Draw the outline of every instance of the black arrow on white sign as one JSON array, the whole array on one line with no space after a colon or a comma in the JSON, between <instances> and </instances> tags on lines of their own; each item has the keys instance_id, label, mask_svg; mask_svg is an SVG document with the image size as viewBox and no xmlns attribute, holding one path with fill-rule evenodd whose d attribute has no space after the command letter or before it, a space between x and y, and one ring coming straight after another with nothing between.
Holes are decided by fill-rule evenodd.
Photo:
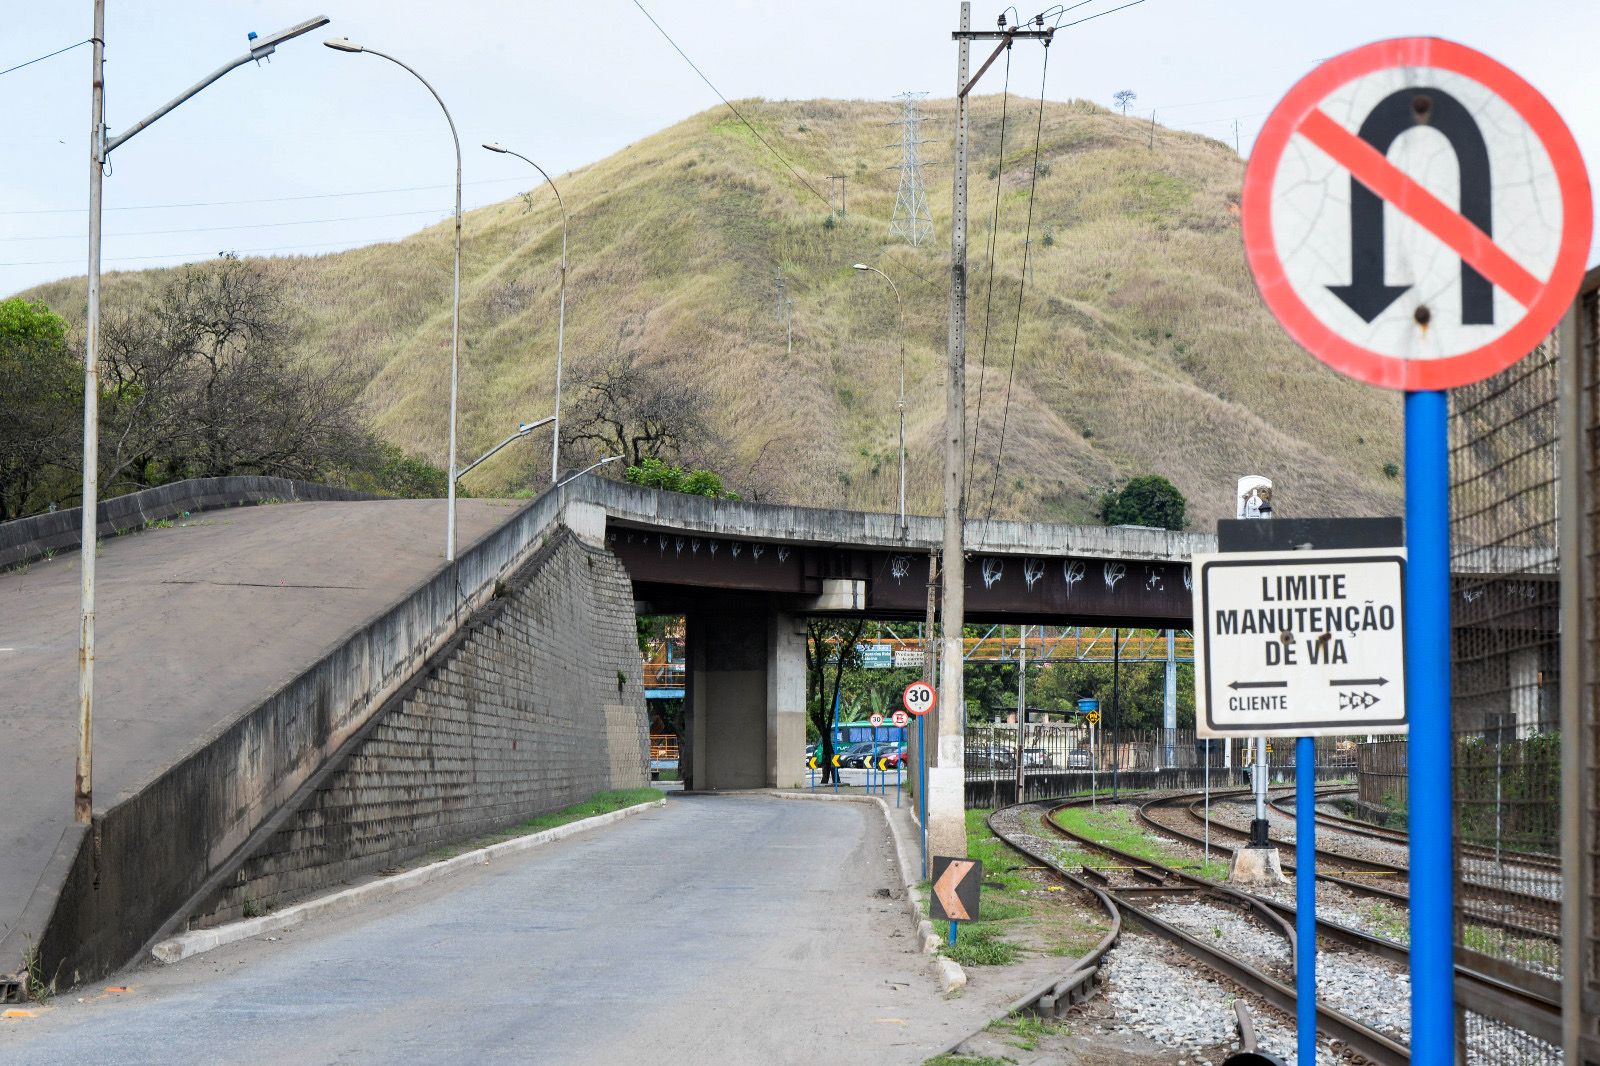
<instances>
[{"instance_id":1,"label":"black arrow on white sign","mask_svg":"<svg viewBox=\"0 0 1600 1066\"><path fill-rule=\"evenodd\" d=\"M1355 679L1330 679L1329 686L1385 686L1388 682L1388 678L1381 678Z\"/></svg>"},{"instance_id":2,"label":"black arrow on white sign","mask_svg":"<svg viewBox=\"0 0 1600 1066\"><path fill-rule=\"evenodd\" d=\"M1246 689L1287 688L1289 683L1285 681L1243 682L1236 681L1231 683L1228 687L1235 690Z\"/></svg>"},{"instance_id":3,"label":"black arrow on white sign","mask_svg":"<svg viewBox=\"0 0 1600 1066\"><path fill-rule=\"evenodd\" d=\"M1358 136L1384 155L1401 135L1422 126L1434 128L1449 141L1455 153L1459 175L1459 214L1489 237L1493 235L1489 155L1481 131L1469 110L1451 95L1433 87L1411 87L1389 94L1370 111L1358 131ZM1384 203L1380 197L1352 175L1351 180L1351 284L1327 287L1369 324L1412 286L1385 284L1385 248ZM1463 260L1461 264L1461 316L1463 325L1493 324L1493 285Z\"/></svg>"}]
</instances>

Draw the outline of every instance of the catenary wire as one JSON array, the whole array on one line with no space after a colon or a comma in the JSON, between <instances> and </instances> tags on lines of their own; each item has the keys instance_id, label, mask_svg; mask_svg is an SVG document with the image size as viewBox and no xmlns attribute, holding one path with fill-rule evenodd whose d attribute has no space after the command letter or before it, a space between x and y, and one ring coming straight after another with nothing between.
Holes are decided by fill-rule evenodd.
<instances>
[{"instance_id":1,"label":"catenary wire","mask_svg":"<svg viewBox=\"0 0 1600 1066\"><path fill-rule=\"evenodd\" d=\"M780 153L767 140L743 115L739 110L710 80L645 7L640 0L633 0L634 4L646 17L664 38L739 120L786 169L820 201L832 211L833 204L824 196Z\"/></svg>"},{"instance_id":2,"label":"catenary wire","mask_svg":"<svg viewBox=\"0 0 1600 1066\"><path fill-rule=\"evenodd\" d=\"M89 43L94 39L90 38L69 45L27 61L5 69L0 70L0 76L12 73Z\"/></svg>"},{"instance_id":3,"label":"catenary wire","mask_svg":"<svg viewBox=\"0 0 1600 1066\"><path fill-rule=\"evenodd\" d=\"M1011 44L1008 40L1006 50L994 202L992 210L987 253L987 274L984 322L980 347L980 364L972 446L963 488L963 497L969 491L975 469L980 436L993 295L998 217L1005 167L1005 136L1007 125L1009 90L1009 74L1011 62Z\"/></svg>"},{"instance_id":4,"label":"catenary wire","mask_svg":"<svg viewBox=\"0 0 1600 1066\"><path fill-rule=\"evenodd\" d=\"M1020 332L1020 324L1027 277L1027 267L1031 245L1031 224L1035 202L1045 101L1045 93L1049 56L1049 42L1046 41L1042 68L1036 136L1025 226L1022 268L1018 289L1015 319L1002 418L989 497L986 507L986 519L992 518L995 497L1001 472Z\"/></svg>"}]
</instances>

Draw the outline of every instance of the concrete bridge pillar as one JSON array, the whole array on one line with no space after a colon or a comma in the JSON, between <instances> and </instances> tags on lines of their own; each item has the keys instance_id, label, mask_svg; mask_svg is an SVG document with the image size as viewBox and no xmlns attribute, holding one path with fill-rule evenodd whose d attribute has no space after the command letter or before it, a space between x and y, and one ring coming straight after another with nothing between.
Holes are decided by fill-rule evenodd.
<instances>
[{"instance_id":1,"label":"concrete bridge pillar","mask_svg":"<svg viewBox=\"0 0 1600 1066\"><path fill-rule=\"evenodd\" d=\"M806 672L804 624L795 615L769 610L764 604L709 607L686 616L687 668L685 710L688 718L685 787L700 790L798 786L804 774Z\"/></svg>"},{"instance_id":2,"label":"concrete bridge pillar","mask_svg":"<svg viewBox=\"0 0 1600 1066\"><path fill-rule=\"evenodd\" d=\"M767 755L768 781L773 788L796 788L804 783L806 771L802 763L806 739L807 661L807 629L804 620L792 614L776 612L769 616L768 632Z\"/></svg>"}]
</instances>

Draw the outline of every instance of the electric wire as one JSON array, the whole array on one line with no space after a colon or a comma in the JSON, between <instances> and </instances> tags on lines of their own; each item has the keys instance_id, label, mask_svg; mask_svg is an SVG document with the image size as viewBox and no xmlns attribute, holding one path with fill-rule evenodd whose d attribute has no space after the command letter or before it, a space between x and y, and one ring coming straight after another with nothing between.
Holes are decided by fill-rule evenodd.
<instances>
[{"instance_id":1,"label":"electric wire","mask_svg":"<svg viewBox=\"0 0 1600 1066\"><path fill-rule=\"evenodd\" d=\"M994 285L998 217L1005 166L1005 146L1009 93L1009 73L1011 61L1011 45L1009 41L1006 46L1005 65L994 202L992 210L987 254L988 258L984 322L980 351L980 366L972 445L963 487L963 498L969 492L975 469L980 436Z\"/></svg>"},{"instance_id":2,"label":"electric wire","mask_svg":"<svg viewBox=\"0 0 1600 1066\"><path fill-rule=\"evenodd\" d=\"M1044 41L1045 50L1042 68L1038 115L1024 236L1022 270L1019 279L1014 327L1001 425L990 492L986 507L986 520L992 519L995 496L1002 466L1020 331L1020 323L1026 286L1028 261L1031 248L1031 223L1034 210L1041 144L1049 55L1049 41Z\"/></svg>"},{"instance_id":3,"label":"electric wire","mask_svg":"<svg viewBox=\"0 0 1600 1066\"><path fill-rule=\"evenodd\" d=\"M277 252L339 247L354 251L386 244L396 243L409 238L412 234L398 237L377 239L364 242L360 239L350 239L326 242L259 247L246 247L227 249L215 249L133 256L107 257L105 262L132 262L165 259L197 259L226 252L239 253L254 253ZM64 260L1 262L0 267L75 265L82 266L82 259L75 258Z\"/></svg>"},{"instance_id":4,"label":"electric wire","mask_svg":"<svg viewBox=\"0 0 1600 1066\"><path fill-rule=\"evenodd\" d=\"M833 207L831 201L820 193L782 154L778 152L711 81L644 6L640 0L633 0L634 4L674 49L738 119L785 168L820 201L828 207L831 214Z\"/></svg>"},{"instance_id":5,"label":"electric wire","mask_svg":"<svg viewBox=\"0 0 1600 1066\"><path fill-rule=\"evenodd\" d=\"M447 210L425 209L410 211L261 223L237 224L157 230L123 231L104 234L105 238L154 236L252 229L277 228L295 226L435 215L447 218L452 214ZM0 245L13 242L86 239L86 233L80 233L0 237Z\"/></svg>"},{"instance_id":6,"label":"electric wire","mask_svg":"<svg viewBox=\"0 0 1600 1066\"><path fill-rule=\"evenodd\" d=\"M262 204L437 190L455 188L453 183L436 184L324 193L237 200L107 206L105 212L197 208ZM0 212L0 216L18 216L60 214L87 214L87 207L71 208L18 209ZM474 186L517 182L526 184L526 178L520 176L500 179L481 179L465 182L463 186Z\"/></svg>"},{"instance_id":7,"label":"electric wire","mask_svg":"<svg viewBox=\"0 0 1600 1066\"><path fill-rule=\"evenodd\" d=\"M1057 27L1059 29L1067 29L1107 15L1112 14L1142 4L1146 0L1131 0L1131 2L1115 7Z\"/></svg>"},{"instance_id":8,"label":"electric wire","mask_svg":"<svg viewBox=\"0 0 1600 1066\"><path fill-rule=\"evenodd\" d=\"M54 51L0 71L0 76L12 73L89 43L94 39L89 38L61 48Z\"/></svg>"}]
</instances>

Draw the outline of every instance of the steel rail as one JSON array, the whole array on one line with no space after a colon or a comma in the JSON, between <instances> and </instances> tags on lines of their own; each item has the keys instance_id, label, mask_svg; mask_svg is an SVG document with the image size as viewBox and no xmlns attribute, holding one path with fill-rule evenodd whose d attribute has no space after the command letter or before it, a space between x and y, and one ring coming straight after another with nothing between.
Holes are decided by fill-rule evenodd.
<instances>
[{"instance_id":1,"label":"steel rail","mask_svg":"<svg viewBox=\"0 0 1600 1066\"><path fill-rule=\"evenodd\" d=\"M1295 1015L1295 989L1161 919L1117 890L1110 890L1117 905L1142 926L1199 960L1203 965L1250 990L1293 1019ZM1410 1063L1408 1047L1393 1038L1319 1002L1317 1009L1319 1031L1365 1058L1380 1063ZM1265 910L1262 902L1251 895L1122 850L1069 830L1057 823L1054 816L1060 810L1088 802L1081 800L1051 806L1042 821L1057 833L1077 843L1134 864L1143 864L1166 871L1168 876L1190 885L1195 892L1227 898L1246 897ZM1036 855L1041 862L1065 876L1065 870L1050 856ZM1266 924L1286 934L1293 929L1276 916Z\"/></svg>"},{"instance_id":2,"label":"steel rail","mask_svg":"<svg viewBox=\"0 0 1600 1066\"><path fill-rule=\"evenodd\" d=\"M1472 1011L1505 1020L1548 1042L1558 1044L1560 1032L1559 984L1550 978L1473 950L1457 947L1456 990L1458 1000ZM1318 916L1318 937L1333 940L1395 962L1410 965L1408 947ZM1138 808L1141 824L1198 845L1201 840L1149 818L1144 809L1152 807L1167 807L1182 796L1149 800ZM1409 906L1409 897L1360 882L1347 882L1336 877L1325 878L1319 873L1319 879L1371 895L1393 895L1401 906ZM1292 923L1296 912L1292 906L1265 896L1255 896ZM1486 918L1486 923L1501 925L1536 937L1547 938L1549 934ZM1174 869L1176 876L1212 883ZM1214 843L1213 847L1231 853L1233 849ZM1292 872L1294 866L1284 862L1284 868ZM1104 845L1095 845L1104 851L1114 850ZM1236 831L1240 837L1249 838L1247 833Z\"/></svg>"},{"instance_id":3,"label":"steel rail","mask_svg":"<svg viewBox=\"0 0 1600 1066\"><path fill-rule=\"evenodd\" d=\"M1062 869L1051 860L996 824L995 818L1019 807L1038 805L1022 804L994 811L987 820L992 832L1014 850L1049 869L1097 901L1110 921L1110 930L1089 952L1072 961L1066 974L1035 987L1013 1002L994 1020L999 1021L1028 1011L1046 1018L1058 1018L1073 1006L1090 998L1098 988L1100 969L1106 955L1120 939L1123 927L1122 915L1115 901L1101 887ZM993 1022L987 1023L960 1037L931 1058L957 1055L967 1042L985 1032Z\"/></svg>"},{"instance_id":4,"label":"steel rail","mask_svg":"<svg viewBox=\"0 0 1600 1066\"><path fill-rule=\"evenodd\" d=\"M1318 823L1332 829L1369 836L1404 846L1409 846L1409 831L1380 825L1361 819L1320 811L1316 814ZM1457 842L1457 847L1463 854L1537 868L1559 873L1560 862L1559 857L1505 848L1497 856L1494 848L1484 845ZM1292 816L1294 812L1283 797L1269 800L1269 804L1281 813ZM1328 790L1327 795L1347 794L1356 790L1342 788L1336 791Z\"/></svg>"},{"instance_id":5,"label":"steel rail","mask_svg":"<svg viewBox=\"0 0 1600 1066\"><path fill-rule=\"evenodd\" d=\"M1509 905L1540 916L1555 917L1560 913L1560 900L1511 889L1489 886L1463 878L1459 886L1463 897L1487 903ZM1341 865L1349 870L1387 875L1409 883L1409 868L1401 865L1357 858L1344 853L1316 847L1315 851L1319 864ZM1409 892L1403 893L1333 875L1325 876L1319 871L1317 879L1338 884L1353 891L1409 901ZM1555 934L1513 922L1498 916L1468 911L1469 917L1485 924L1492 924L1532 937L1551 939ZM1240 838L1248 838L1248 832L1211 819L1212 830ZM1207 820L1195 809L1202 803L1201 798L1192 798L1186 809L1190 817L1203 822ZM1183 797L1168 797L1162 800L1151 801L1147 806L1169 807ZM1295 843L1278 838L1268 838L1282 849L1295 849ZM1292 871L1293 865L1285 861L1282 868ZM1166 829L1182 836L1180 830Z\"/></svg>"}]
</instances>

